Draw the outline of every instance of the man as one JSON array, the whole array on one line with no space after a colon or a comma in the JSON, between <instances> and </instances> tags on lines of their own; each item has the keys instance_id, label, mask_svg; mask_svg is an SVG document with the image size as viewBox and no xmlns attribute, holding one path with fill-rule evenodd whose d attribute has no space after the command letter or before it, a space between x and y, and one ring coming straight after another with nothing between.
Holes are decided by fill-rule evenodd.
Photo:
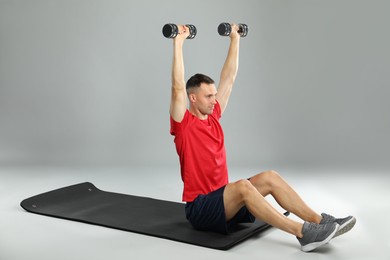
<instances>
[{"instance_id":1,"label":"man","mask_svg":"<svg viewBox=\"0 0 390 260\"><path fill-rule=\"evenodd\" d=\"M189 33L189 29L185 26L179 26L179 34L173 40L172 84L170 110L171 134L175 136L175 143L181 166L181 176L184 184L183 201L187 202L186 207L186 217L196 229L213 231L227 234L232 231L237 223L252 222L257 218L273 226L296 236L301 245L302 251L310 251L329 242L332 238L348 231L354 226L356 219L351 216L341 219L337 219L324 213L320 215L313 211L283 179L276 171L267 171L256 175L250 178L229 183L223 132L219 120L227 105L238 70L239 50L240 37L237 24L233 24L230 36L230 44L226 60L223 66L217 91L213 80L208 76L201 74L195 74L185 83L184 75L183 44ZM286 217L275 209L264 197L271 194L281 207L302 219L303 223L298 222Z\"/></svg>"}]
</instances>

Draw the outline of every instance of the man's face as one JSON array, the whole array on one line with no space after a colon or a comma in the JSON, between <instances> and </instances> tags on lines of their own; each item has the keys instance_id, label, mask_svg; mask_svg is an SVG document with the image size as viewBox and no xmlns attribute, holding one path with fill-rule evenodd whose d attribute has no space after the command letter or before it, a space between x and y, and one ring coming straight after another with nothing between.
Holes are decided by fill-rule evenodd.
<instances>
[{"instance_id":1,"label":"man's face","mask_svg":"<svg viewBox=\"0 0 390 260\"><path fill-rule=\"evenodd\" d=\"M193 94L195 96L191 97L191 101L194 107L203 115L209 115L213 113L214 107L216 103L216 96L217 92L216 88L214 84L208 84L202 83L197 91Z\"/></svg>"}]
</instances>

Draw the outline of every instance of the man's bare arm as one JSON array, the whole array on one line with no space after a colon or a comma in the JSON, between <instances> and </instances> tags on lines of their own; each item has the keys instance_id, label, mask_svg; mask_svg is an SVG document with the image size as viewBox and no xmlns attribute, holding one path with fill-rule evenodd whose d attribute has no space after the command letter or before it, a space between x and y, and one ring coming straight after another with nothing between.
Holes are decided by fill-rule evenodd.
<instances>
[{"instance_id":1,"label":"man's bare arm","mask_svg":"<svg viewBox=\"0 0 390 260\"><path fill-rule=\"evenodd\" d=\"M179 26L179 33L173 40L173 52L172 75L172 86L171 93L170 114L173 119L177 122L181 122L185 114L187 107L187 97L185 83L184 69L183 48L184 42L189 34L189 29L185 26Z\"/></svg>"},{"instance_id":2,"label":"man's bare arm","mask_svg":"<svg viewBox=\"0 0 390 260\"><path fill-rule=\"evenodd\" d=\"M232 31L230 35L230 44L227 56L221 72L219 85L218 88L217 99L220 104L222 113L223 113L228 103L230 96L237 74L238 70L239 58L239 46L240 36L238 32L238 27L235 23L232 26Z\"/></svg>"}]
</instances>

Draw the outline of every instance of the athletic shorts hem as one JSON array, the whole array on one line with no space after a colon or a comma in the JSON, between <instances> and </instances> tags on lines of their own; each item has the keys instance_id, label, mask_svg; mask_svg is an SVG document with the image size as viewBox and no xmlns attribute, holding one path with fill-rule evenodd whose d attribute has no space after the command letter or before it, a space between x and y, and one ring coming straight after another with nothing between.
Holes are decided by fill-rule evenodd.
<instances>
[{"instance_id":1,"label":"athletic shorts hem","mask_svg":"<svg viewBox=\"0 0 390 260\"><path fill-rule=\"evenodd\" d=\"M198 195L193 202L188 202L185 207L185 211L187 219L195 229L206 231L211 231L224 234L228 234L234 231L235 227L240 223L253 223L255 220L255 218L249 211L245 206L241 208L235 216L231 220L227 221L226 220L225 210L224 206L223 197L224 190L226 186L224 186L206 195L202 194Z\"/></svg>"}]
</instances>

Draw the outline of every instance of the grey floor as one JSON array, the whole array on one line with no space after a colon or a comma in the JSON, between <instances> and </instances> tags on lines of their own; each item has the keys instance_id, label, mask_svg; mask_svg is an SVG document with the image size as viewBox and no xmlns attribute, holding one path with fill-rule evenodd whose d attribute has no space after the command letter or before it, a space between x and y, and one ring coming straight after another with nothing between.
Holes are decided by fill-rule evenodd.
<instances>
[{"instance_id":1,"label":"grey floor","mask_svg":"<svg viewBox=\"0 0 390 260\"><path fill-rule=\"evenodd\" d=\"M288 169L279 171L314 209L320 212L324 211L339 216L354 214L358 220L355 228L350 232L333 240L327 245L312 253L301 252L295 237L273 228L251 238L227 251L219 251L127 232L75 222L41 216L25 212L19 205L23 199L50 190L86 181L92 182L100 189L114 192L144 196L180 202L181 192L181 182L176 168L71 168L35 167L2 167L0 173L0 260L34 260L105 259L250 259L390 259L390 226L387 220L390 210L389 171L317 170L296 170ZM246 168L230 169L231 181L253 175L257 170ZM270 202L277 207L276 203L269 197Z\"/></svg>"}]
</instances>

